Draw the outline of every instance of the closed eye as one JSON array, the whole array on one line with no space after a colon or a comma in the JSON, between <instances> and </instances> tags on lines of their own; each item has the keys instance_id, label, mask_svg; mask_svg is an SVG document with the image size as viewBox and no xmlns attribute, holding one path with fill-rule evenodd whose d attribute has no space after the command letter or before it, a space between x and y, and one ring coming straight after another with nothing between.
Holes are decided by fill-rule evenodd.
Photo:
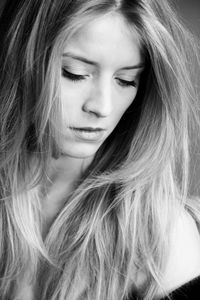
<instances>
[{"instance_id":1,"label":"closed eye","mask_svg":"<svg viewBox=\"0 0 200 300\"><path fill-rule=\"evenodd\" d=\"M87 75L81 75L72 73L68 71L64 68L62 68L62 76L70 80L75 82L80 81L85 79Z\"/></svg>"},{"instance_id":2,"label":"closed eye","mask_svg":"<svg viewBox=\"0 0 200 300\"><path fill-rule=\"evenodd\" d=\"M137 84L135 80L131 81L123 80L125 79L116 78L118 82L119 85L123 87L137 87Z\"/></svg>"}]
</instances>

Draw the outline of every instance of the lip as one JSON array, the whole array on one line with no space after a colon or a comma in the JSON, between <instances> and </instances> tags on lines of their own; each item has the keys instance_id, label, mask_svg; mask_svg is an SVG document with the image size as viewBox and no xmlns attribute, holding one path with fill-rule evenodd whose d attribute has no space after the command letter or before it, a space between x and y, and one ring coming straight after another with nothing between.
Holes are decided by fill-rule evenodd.
<instances>
[{"instance_id":1,"label":"lip","mask_svg":"<svg viewBox=\"0 0 200 300\"><path fill-rule=\"evenodd\" d=\"M102 131L106 130L102 128L86 127L70 127L70 129L74 130L87 131L91 132L98 131Z\"/></svg>"},{"instance_id":2,"label":"lip","mask_svg":"<svg viewBox=\"0 0 200 300\"><path fill-rule=\"evenodd\" d=\"M97 142L101 140L104 134L105 130L106 129L101 128L87 127L80 127L78 128L74 127L70 127L70 128L73 132L76 138L77 137L79 139L90 142Z\"/></svg>"}]
</instances>

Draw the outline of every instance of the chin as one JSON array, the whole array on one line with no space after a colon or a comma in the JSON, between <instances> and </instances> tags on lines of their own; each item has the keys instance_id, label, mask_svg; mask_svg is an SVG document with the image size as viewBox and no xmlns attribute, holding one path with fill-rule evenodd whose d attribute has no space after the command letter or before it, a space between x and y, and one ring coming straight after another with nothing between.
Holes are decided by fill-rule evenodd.
<instances>
[{"instance_id":1,"label":"chin","mask_svg":"<svg viewBox=\"0 0 200 300\"><path fill-rule=\"evenodd\" d=\"M61 150L60 150L62 155L64 156L68 156L73 158L82 159L92 157L95 155L100 146L87 144L85 145L74 145L69 147L69 145L62 145Z\"/></svg>"}]
</instances>

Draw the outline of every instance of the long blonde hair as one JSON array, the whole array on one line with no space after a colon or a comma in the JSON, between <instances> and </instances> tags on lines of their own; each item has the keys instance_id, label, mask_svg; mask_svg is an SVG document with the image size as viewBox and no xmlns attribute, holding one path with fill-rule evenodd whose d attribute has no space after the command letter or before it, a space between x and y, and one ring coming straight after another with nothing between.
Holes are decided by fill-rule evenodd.
<instances>
[{"instance_id":1,"label":"long blonde hair","mask_svg":"<svg viewBox=\"0 0 200 300\"><path fill-rule=\"evenodd\" d=\"M166 0L103 0L46 0L42 1L31 0L27 1L7 1L0 20L1 45L0 62L1 69L0 92L0 235L1 240L0 249L0 294L2 300L12 296L15 290L17 276L23 274L28 267L31 275L30 279L37 288L37 299L77 300L82 299L109 300L124 299L132 291L139 295L144 299L152 299L162 287L162 277L167 259L171 226L181 206L190 206L195 212L195 204L187 204L189 159L188 143L189 119L196 118L196 110L195 97L190 79L191 57L187 55L187 50L192 44L192 38L177 20L177 17ZM142 75L136 99L128 109L113 132L97 152L93 161L72 196L66 199L65 205L53 223L45 239L42 238L42 216L40 200L43 196L41 191L46 182L46 171L51 158L59 156L56 137L52 124L59 124L62 114L60 99L61 54L70 36L82 26L97 17L113 11L121 15L131 30L136 30L140 38L145 62L145 69ZM142 293L137 283L138 274L145 274L145 280L142 286Z\"/></svg>"}]
</instances>

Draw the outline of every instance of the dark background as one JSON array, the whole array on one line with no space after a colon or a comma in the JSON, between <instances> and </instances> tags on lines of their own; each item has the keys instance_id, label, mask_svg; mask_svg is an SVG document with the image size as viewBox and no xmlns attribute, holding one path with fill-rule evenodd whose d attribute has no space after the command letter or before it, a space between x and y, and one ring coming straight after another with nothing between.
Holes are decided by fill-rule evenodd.
<instances>
[{"instance_id":1,"label":"dark background","mask_svg":"<svg viewBox=\"0 0 200 300\"><path fill-rule=\"evenodd\" d=\"M171 0L171 1L185 25L200 39L200 0ZM192 150L191 173L190 184L190 188L191 194L200 195L200 141L197 141L197 137L198 133L194 131L192 137L192 143L193 141ZM200 90L199 86L200 80L200 70L194 67L194 81L199 89L199 102L200 100ZM0 13L3 6L6 0L0 0Z\"/></svg>"}]
</instances>

